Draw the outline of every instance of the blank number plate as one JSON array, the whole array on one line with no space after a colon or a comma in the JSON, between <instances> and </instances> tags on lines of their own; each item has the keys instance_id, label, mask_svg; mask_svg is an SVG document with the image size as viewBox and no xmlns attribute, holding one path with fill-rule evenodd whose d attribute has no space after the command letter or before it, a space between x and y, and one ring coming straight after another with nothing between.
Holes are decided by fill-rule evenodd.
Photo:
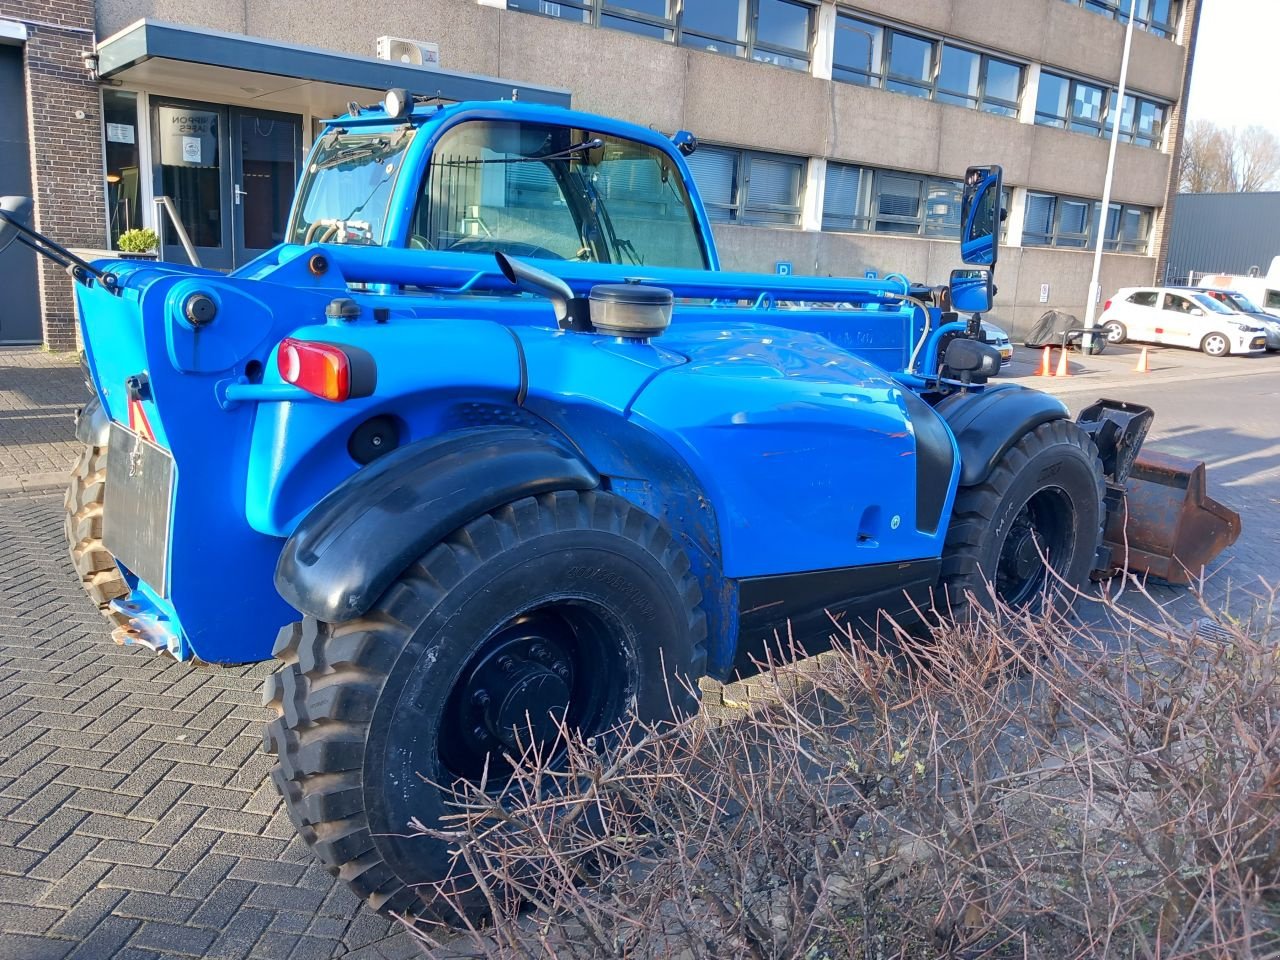
<instances>
[{"instance_id":1,"label":"blank number plate","mask_svg":"<svg viewBox=\"0 0 1280 960\"><path fill-rule=\"evenodd\" d=\"M162 596L168 596L168 554L174 473L174 462L170 453L117 423L111 423L104 502L103 537L105 546L120 562Z\"/></svg>"}]
</instances>

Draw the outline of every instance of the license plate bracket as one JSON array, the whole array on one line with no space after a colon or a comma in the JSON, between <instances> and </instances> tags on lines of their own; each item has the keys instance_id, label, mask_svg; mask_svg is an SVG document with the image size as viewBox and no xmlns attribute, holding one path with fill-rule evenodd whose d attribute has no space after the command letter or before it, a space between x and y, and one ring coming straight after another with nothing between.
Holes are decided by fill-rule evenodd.
<instances>
[{"instance_id":1,"label":"license plate bracket","mask_svg":"<svg viewBox=\"0 0 1280 960\"><path fill-rule=\"evenodd\" d=\"M169 596L168 557L174 478L174 460L169 452L116 422L110 427L103 520L103 540L106 547L117 559L161 596Z\"/></svg>"}]
</instances>

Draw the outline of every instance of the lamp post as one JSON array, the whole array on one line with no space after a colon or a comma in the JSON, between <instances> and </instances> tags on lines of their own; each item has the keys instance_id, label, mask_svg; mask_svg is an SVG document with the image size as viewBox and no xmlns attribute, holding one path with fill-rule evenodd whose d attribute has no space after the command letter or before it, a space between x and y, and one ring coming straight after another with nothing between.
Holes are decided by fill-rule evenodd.
<instances>
[{"instance_id":1,"label":"lamp post","mask_svg":"<svg viewBox=\"0 0 1280 960\"><path fill-rule=\"evenodd\" d=\"M1095 327L1097 303L1100 299L1100 274L1105 243L1117 152L1123 113L1135 20L1137 0L1131 0L1118 88L1116 94L1117 115L1113 117L1108 160L1099 215L1093 265L1084 326L1088 331ZM1092 347L1092 334L1086 333L1082 339L1082 352L1088 356Z\"/></svg>"}]
</instances>

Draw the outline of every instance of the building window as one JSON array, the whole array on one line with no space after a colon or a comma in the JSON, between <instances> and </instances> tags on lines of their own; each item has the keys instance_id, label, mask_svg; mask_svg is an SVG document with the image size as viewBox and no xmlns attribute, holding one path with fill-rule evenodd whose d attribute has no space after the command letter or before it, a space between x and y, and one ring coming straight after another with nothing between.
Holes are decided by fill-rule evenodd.
<instances>
[{"instance_id":1,"label":"building window","mask_svg":"<svg viewBox=\"0 0 1280 960\"><path fill-rule=\"evenodd\" d=\"M1012 117L1017 117L1023 81L1023 69L1021 65L972 50L887 28L842 13L837 19L833 58L833 77L841 81L886 89L919 97Z\"/></svg>"},{"instance_id":2,"label":"building window","mask_svg":"<svg viewBox=\"0 0 1280 960\"><path fill-rule=\"evenodd\" d=\"M1166 38L1171 38L1175 36L1181 9L1181 0L1138 0L1135 13L1135 26ZM1093 12L1127 23L1130 9L1130 0L1066 0L1074 5L1081 6Z\"/></svg>"},{"instance_id":3,"label":"building window","mask_svg":"<svg viewBox=\"0 0 1280 960\"><path fill-rule=\"evenodd\" d=\"M807 161L798 157L702 145L687 161L711 220L743 224L796 226L800 224L802 191Z\"/></svg>"},{"instance_id":4,"label":"building window","mask_svg":"<svg viewBox=\"0 0 1280 960\"><path fill-rule=\"evenodd\" d=\"M510 9L618 29L659 40L804 71L809 69L815 6L802 0L684 0L680 4L673 0L507 0Z\"/></svg>"},{"instance_id":5,"label":"building window","mask_svg":"<svg viewBox=\"0 0 1280 960\"><path fill-rule=\"evenodd\" d=\"M823 205L822 230L840 232L887 233L953 240L960 239L962 188L961 181L896 171L879 170L832 162L827 164ZM1004 202L1007 209L1010 194L1006 190Z\"/></svg>"},{"instance_id":6,"label":"building window","mask_svg":"<svg viewBox=\"0 0 1280 960\"><path fill-rule=\"evenodd\" d=\"M1035 119L1037 124L1056 127L1095 136L1109 137L1115 112L1116 92L1096 84L1043 71L1040 78ZM1158 148L1167 116L1168 107L1137 95L1126 95L1121 123L1121 140L1141 146Z\"/></svg>"},{"instance_id":7,"label":"building window","mask_svg":"<svg viewBox=\"0 0 1280 960\"><path fill-rule=\"evenodd\" d=\"M1100 205L1097 201L1032 192L1027 195L1022 244L1027 247L1044 246L1083 249L1093 245L1098 223L1098 209ZM1143 254L1147 252L1154 210L1145 207L1112 203L1109 208L1104 249L1110 252Z\"/></svg>"},{"instance_id":8,"label":"building window","mask_svg":"<svg viewBox=\"0 0 1280 960\"><path fill-rule=\"evenodd\" d=\"M105 141L106 191L111 249L115 249L120 233L143 226L143 213L141 195L138 125L138 94L131 92L107 89L103 91L103 114Z\"/></svg>"},{"instance_id":9,"label":"building window","mask_svg":"<svg viewBox=\"0 0 1280 960\"><path fill-rule=\"evenodd\" d=\"M1167 116L1167 107L1139 96L1126 95L1121 120L1120 141L1145 147L1159 148ZM1115 111L1116 94L1113 90L1108 97L1108 108L1105 126L1105 136L1110 137Z\"/></svg>"},{"instance_id":10,"label":"building window","mask_svg":"<svg viewBox=\"0 0 1280 960\"><path fill-rule=\"evenodd\" d=\"M579 22L589 22L592 15L592 8L590 0L558 0L554 3L549 0L508 0L508 8L520 11Z\"/></svg>"}]
</instances>

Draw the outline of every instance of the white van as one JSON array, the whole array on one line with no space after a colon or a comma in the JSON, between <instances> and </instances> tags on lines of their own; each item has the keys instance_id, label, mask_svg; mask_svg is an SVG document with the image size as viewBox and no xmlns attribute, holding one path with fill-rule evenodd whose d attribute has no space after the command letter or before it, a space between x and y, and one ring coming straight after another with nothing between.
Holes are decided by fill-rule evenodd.
<instances>
[{"instance_id":1,"label":"white van","mask_svg":"<svg viewBox=\"0 0 1280 960\"><path fill-rule=\"evenodd\" d=\"M1280 256L1276 256L1272 261L1266 276L1255 277L1223 274L1204 276L1197 281L1197 286L1204 288L1215 288L1231 290L1243 294L1268 313L1280 317Z\"/></svg>"}]
</instances>

